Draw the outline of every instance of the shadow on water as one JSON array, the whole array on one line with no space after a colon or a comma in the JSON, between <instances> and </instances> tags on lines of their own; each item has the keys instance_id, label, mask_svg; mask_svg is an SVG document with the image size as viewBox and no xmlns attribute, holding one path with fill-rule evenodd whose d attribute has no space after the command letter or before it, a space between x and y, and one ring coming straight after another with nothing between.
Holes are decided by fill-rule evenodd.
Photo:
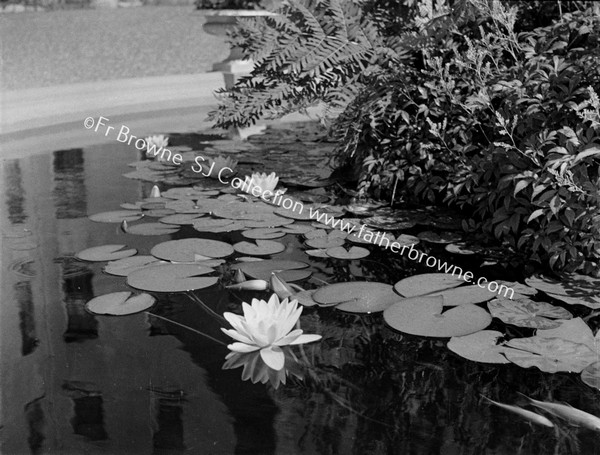
<instances>
[{"instance_id":1,"label":"shadow on water","mask_svg":"<svg viewBox=\"0 0 600 455\"><path fill-rule=\"evenodd\" d=\"M568 403L600 415L599 397L572 374L551 375L510 365L490 366L469 362L452 354L442 341L401 335L385 327L380 315L359 317L325 309L305 309L302 323L306 332L323 334L323 342L292 350L304 366L303 375L290 375L280 388L241 380L241 369L222 369L227 348L181 327L143 313L121 318L91 315L84 304L95 296L128 289L123 279L102 273L102 263L84 263L74 259L75 252L102 244L125 244L145 255L159 241L199 235L190 228L161 238L127 235L111 224L91 223L88 214L117 209L121 202L132 202L147 197L151 184L123 178L128 163L141 159L138 151L120 144L69 150L6 162L0 203L2 208L2 302L0 323L2 383L2 451L7 454L78 453L177 454L534 454L548 453L589 455L600 452L596 435L566 425L555 431L532 426L510 414L481 402L480 394L505 402L521 404L515 391ZM317 278L330 282L360 279L394 282L404 276L422 272L413 263L391 260L375 248L371 257L360 261L311 260ZM229 343L219 324L189 298L180 294L163 294L153 312ZM238 307L240 296L216 287L195 293L218 314ZM307 261L296 239L289 239L287 256ZM219 138L195 135L187 139L197 147L208 147ZM205 236L232 242L241 240L240 233ZM302 168L303 162L288 159L288 167ZM186 143L184 137L174 137L174 146ZM512 278L509 273L489 278ZM301 147L291 141L286 147ZM465 267L481 266L466 262Z\"/></svg>"}]
</instances>

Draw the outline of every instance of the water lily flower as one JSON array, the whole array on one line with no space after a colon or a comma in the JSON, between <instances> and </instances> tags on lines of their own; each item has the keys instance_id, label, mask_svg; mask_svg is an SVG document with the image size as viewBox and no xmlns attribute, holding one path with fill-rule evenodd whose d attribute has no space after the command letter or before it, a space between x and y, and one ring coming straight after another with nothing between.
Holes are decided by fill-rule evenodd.
<instances>
[{"instance_id":1,"label":"water lily flower","mask_svg":"<svg viewBox=\"0 0 600 455\"><path fill-rule=\"evenodd\" d=\"M161 148L164 148L168 146L169 139L167 136L160 134L162 135L155 135L147 137L144 139L146 143L146 155L149 157L156 157L158 154L158 157L163 156L160 152Z\"/></svg>"},{"instance_id":2,"label":"water lily flower","mask_svg":"<svg viewBox=\"0 0 600 455\"><path fill-rule=\"evenodd\" d=\"M298 308L297 300L290 301L286 299L280 302L276 294L273 294L268 301L253 299L251 305L245 302L242 303L243 316L225 312L224 317L234 329L221 329L224 333L237 341L227 346L231 351L241 353L260 351L260 356L269 367L275 370L280 370L284 367L285 356L281 346L302 344L320 340L322 336L304 334L301 329L292 330L296 324L302 312L302 307Z\"/></svg>"},{"instance_id":3,"label":"water lily flower","mask_svg":"<svg viewBox=\"0 0 600 455\"><path fill-rule=\"evenodd\" d=\"M279 177L276 176L275 172L268 175L265 173L253 173L251 177L246 177L243 187L242 187L245 192L252 194L253 190L261 197L267 192L275 193L275 189L279 181ZM259 187L260 192L254 189ZM279 191L279 193L283 193L283 191Z\"/></svg>"}]
</instances>

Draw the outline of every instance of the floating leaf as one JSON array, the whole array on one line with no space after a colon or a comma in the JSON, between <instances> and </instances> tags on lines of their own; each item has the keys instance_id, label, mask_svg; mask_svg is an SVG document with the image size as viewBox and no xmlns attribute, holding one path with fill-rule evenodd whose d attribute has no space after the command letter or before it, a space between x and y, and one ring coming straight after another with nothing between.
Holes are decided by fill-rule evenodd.
<instances>
[{"instance_id":1,"label":"floating leaf","mask_svg":"<svg viewBox=\"0 0 600 455\"><path fill-rule=\"evenodd\" d=\"M417 237L410 235L405 234L401 234L396 238L395 242L396 242L402 246L407 245L407 246L416 245L420 243L420 239ZM398 248L397 245L396 248Z\"/></svg>"},{"instance_id":2,"label":"floating leaf","mask_svg":"<svg viewBox=\"0 0 600 455\"><path fill-rule=\"evenodd\" d=\"M545 338L537 336L533 337L512 339L504 345L511 348L505 351L506 357L512 362L524 368L536 367L545 372L554 373L561 371L566 372L580 372L585 368L598 360L598 354L584 344L576 343L560 338Z\"/></svg>"},{"instance_id":3,"label":"floating leaf","mask_svg":"<svg viewBox=\"0 0 600 455\"><path fill-rule=\"evenodd\" d=\"M305 250L305 253L309 255L309 256L321 258L331 258L328 254L326 249L312 249L310 250Z\"/></svg>"},{"instance_id":4,"label":"floating leaf","mask_svg":"<svg viewBox=\"0 0 600 455\"><path fill-rule=\"evenodd\" d=\"M113 261L135 255L138 251L135 249L131 249L121 250L127 246L125 245L117 244L111 244L89 248L77 253L76 257L82 260L94 262L103 261Z\"/></svg>"},{"instance_id":5,"label":"floating leaf","mask_svg":"<svg viewBox=\"0 0 600 455\"><path fill-rule=\"evenodd\" d=\"M492 321L491 315L483 309L474 305L460 305L450 309L443 313L443 297L415 297L402 300L384 311L384 320L392 328L405 333L416 335L432 337L451 337L462 336L477 332L486 328Z\"/></svg>"},{"instance_id":6,"label":"floating leaf","mask_svg":"<svg viewBox=\"0 0 600 455\"><path fill-rule=\"evenodd\" d=\"M203 232L217 232L223 229L229 229L233 227L237 227L239 224L232 220L220 219L210 219L206 218L204 219L200 219L193 222L193 228L198 231ZM242 225L241 230L245 227Z\"/></svg>"},{"instance_id":7,"label":"floating leaf","mask_svg":"<svg viewBox=\"0 0 600 455\"><path fill-rule=\"evenodd\" d=\"M121 223L122 221L126 221L130 222L142 218L143 214L139 211L125 210L119 210L117 211L110 211L98 213L89 216L90 220L95 222L110 223Z\"/></svg>"},{"instance_id":8,"label":"floating leaf","mask_svg":"<svg viewBox=\"0 0 600 455\"><path fill-rule=\"evenodd\" d=\"M600 297L597 296L600 285L600 280L582 275L573 274L565 277L564 281L559 281L544 277L530 277L525 280L528 285L533 287L546 293L550 296L569 304L580 304L593 309L600 309Z\"/></svg>"},{"instance_id":9,"label":"floating leaf","mask_svg":"<svg viewBox=\"0 0 600 455\"><path fill-rule=\"evenodd\" d=\"M576 343L584 344L594 350L600 351L600 345L598 337L595 338L591 329L580 317L564 321L560 321L561 323L559 327L550 329L540 330L536 331L536 336L546 338L559 338Z\"/></svg>"},{"instance_id":10,"label":"floating leaf","mask_svg":"<svg viewBox=\"0 0 600 455\"><path fill-rule=\"evenodd\" d=\"M104 268L104 272L112 275L121 276L125 276L134 271L149 266L158 265L164 262L150 255L144 255L140 256L133 256L109 262L107 264Z\"/></svg>"},{"instance_id":11,"label":"floating leaf","mask_svg":"<svg viewBox=\"0 0 600 455\"><path fill-rule=\"evenodd\" d=\"M464 283L463 279L450 274L440 273L428 273L426 274L415 275L401 280L394 285L394 289L401 295L405 297L412 297L429 294L438 291L454 288Z\"/></svg>"},{"instance_id":12,"label":"floating leaf","mask_svg":"<svg viewBox=\"0 0 600 455\"><path fill-rule=\"evenodd\" d=\"M146 310L153 306L156 300L153 296L143 293L130 297L132 293L127 290L122 292L116 292L103 295L94 298L86 303L86 309L93 313L103 315L113 315L120 316L138 313Z\"/></svg>"},{"instance_id":13,"label":"floating leaf","mask_svg":"<svg viewBox=\"0 0 600 455\"><path fill-rule=\"evenodd\" d=\"M424 241L429 243L440 244L446 244L458 242L461 240L461 236L457 234L450 232L442 232L438 234L432 231L425 231L417 234L418 238Z\"/></svg>"},{"instance_id":14,"label":"floating leaf","mask_svg":"<svg viewBox=\"0 0 600 455\"><path fill-rule=\"evenodd\" d=\"M354 246L347 250L341 246L337 247L330 248L326 250L326 254L331 257L339 259L350 260L358 259L362 258L367 257L370 253L368 249Z\"/></svg>"},{"instance_id":15,"label":"floating leaf","mask_svg":"<svg viewBox=\"0 0 600 455\"><path fill-rule=\"evenodd\" d=\"M165 208L173 210L181 214L206 214L211 213L214 208L219 205L219 201L215 200L204 200L197 203L192 200L175 200L177 201L168 202L165 206Z\"/></svg>"},{"instance_id":16,"label":"floating leaf","mask_svg":"<svg viewBox=\"0 0 600 455\"><path fill-rule=\"evenodd\" d=\"M309 270L301 270L308 268L308 264L303 262L288 260L266 260L255 262L245 262L241 264L236 264L231 267L234 269L241 269L246 275L256 279L262 279L269 282L272 273L277 273L279 277L287 282L300 281L310 276L312 272Z\"/></svg>"},{"instance_id":17,"label":"floating leaf","mask_svg":"<svg viewBox=\"0 0 600 455\"><path fill-rule=\"evenodd\" d=\"M581 378L583 382L589 386L600 390L600 360L587 366L581 373Z\"/></svg>"},{"instance_id":18,"label":"floating leaf","mask_svg":"<svg viewBox=\"0 0 600 455\"><path fill-rule=\"evenodd\" d=\"M327 249L337 247L341 247L345 242L344 238L336 237L332 237L326 236L328 237L321 237L310 239L305 241L306 245L312 248L317 249Z\"/></svg>"},{"instance_id":19,"label":"floating leaf","mask_svg":"<svg viewBox=\"0 0 600 455\"><path fill-rule=\"evenodd\" d=\"M445 290L441 292L435 292L427 295L430 296L440 296L444 297L443 306L454 306L466 304L475 304L488 301L496 297L496 294L491 292L486 288L475 285L471 285L467 286L463 286Z\"/></svg>"},{"instance_id":20,"label":"floating leaf","mask_svg":"<svg viewBox=\"0 0 600 455\"><path fill-rule=\"evenodd\" d=\"M214 240L189 238L190 239L172 240L157 244L151 251L152 255L160 259L176 262L195 262L198 255L210 258L220 258L230 256L234 251L232 246L224 242Z\"/></svg>"},{"instance_id":21,"label":"floating leaf","mask_svg":"<svg viewBox=\"0 0 600 455\"><path fill-rule=\"evenodd\" d=\"M337 305L336 308L343 311L359 313L368 313L379 312L384 310L394 303L403 299L393 291L393 287L385 283L359 281L361 282L352 282L336 283L322 287L315 292L312 297L319 305L326 306Z\"/></svg>"},{"instance_id":22,"label":"floating leaf","mask_svg":"<svg viewBox=\"0 0 600 455\"><path fill-rule=\"evenodd\" d=\"M294 220L277 216L271 214L267 214L259 220L243 220L243 224L248 228L272 228L290 225L294 223ZM288 233L290 232L283 231L282 232Z\"/></svg>"},{"instance_id":23,"label":"floating leaf","mask_svg":"<svg viewBox=\"0 0 600 455\"><path fill-rule=\"evenodd\" d=\"M287 233L278 228L256 228L248 230L242 232L243 236L250 239L260 239L264 240L280 238L286 235Z\"/></svg>"},{"instance_id":24,"label":"floating leaf","mask_svg":"<svg viewBox=\"0 0 600 455\"><path fill-rule=\"evenodd\" d=\"M234 250L242 254L255 255L271 255L279 253L285 250L285 245L279 242L268 240L256 240L256 244L249 242L243 241L237 243L233 245Z\"/></svg>"},{"instance_id":25,"label":"floating leaf","mask_svg":"<svg viewBox=\"0 0 600 455\"><path fill-rule=\"evenodd\" d=\"M198 277L213 272L212 268L190 264L166 264L148 267L130 273L127 277L127 283L134 288L148 291L159 292L180 292L205 288L213 285L218 282L218 277Z\"/></svg>"},{"instance_id":26,"label":"floating leaf","mask_svg":"<svg viewBox=\"0 0 600 455\"><path fill-rule=\"evenodd\" d=\"M128 234L142 235L146 236L161 235L166 235L176 233L181 228L160 223L144 223L128 226L127 231Z\"/></svg>"},{"instance_id":27,"label":"floating leaf","mask_svg":"<svg viewBox=\"0 0 600 455\"><path fill-rule=\"evenodd\" d=\"M197 220L205 216L204 214L192 213L194 214L187 214L179 213L177 214L169 215L162 218L158 221L165 224L182 225L192 225Z\"/></svg>"},{"instance_id":28,"label":"floating leaf","mask_svg":"<svg viewBox=\"0 0 600 455\"><path fill-rule=\"evenodd\" d=\"M313 228L313 227L308 225L298 224L294 224L292 225L288 225L282 228L281 230L289 234L304 234L314 229Z\"/></svg>"},{"instance_id":29,"label":"floating leaf","mask_svg":"<svg viewBox=\"0 0 600 455\"><path fill-rule=\"evenodd\" d=\"M390 231L408 229L412 228L416 225L416 221L408 220L400 220L394 216L374 216L364 220L365 224L369 226L378 230Z\"/></svg>"},{"instance_id":30,"label":"floating leaf","mask_svg":"<svg viewBox=\"0 0 600 455\"><path fill-rule=\"evenodd\" d=\"M447 346L452 351L466 359L477 362L486 363L493 363L503 364L511 362L503 355L505 348L497 343L498 339L504 335L501 332L489 330L483 330L469 335L451 338Z\"/></svg>"},{"instance_id":31,"label":"floating leaf","mask_svg":"<svg viewBox=\"0 0 600 455\"><path fill-rule=\"evenodd\" d=\"M463 243L453 243L446 245L445 250L450 253L462 255L472 255L476 254L482 250L474 247L470 247Z\"/></svg>"},{"instance_id":32,"label":"floating leaf","mask_svg":"<svg viewBox=\"0 0 600 455\"><path fill-rule=\"evenodd\" d=\"M547 329L559 327L562 321L554 321L550 319L568 319L572 318L572 314L564 308L559 307L543 302L536 302L528 299L523 300L496 299L488 303L488 308L493 316L501 320L506 323L521 327L525 327L539 329Z\"/></svg>"}]
</instances>

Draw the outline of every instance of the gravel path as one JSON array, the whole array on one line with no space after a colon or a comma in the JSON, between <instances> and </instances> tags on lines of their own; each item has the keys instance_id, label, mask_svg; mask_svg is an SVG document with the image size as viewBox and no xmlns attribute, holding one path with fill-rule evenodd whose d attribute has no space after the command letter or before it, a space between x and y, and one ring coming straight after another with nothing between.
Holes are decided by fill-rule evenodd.
<instances>
[{"instance_id":1,"label":"gravel path","mask_svg":"<svg viewBox=\"0 0 600 455\"><path fill-rule=\"evenodd\" d=\"M206 34L201 30L204 22L203 12L194 10L192 6L175 6L159 7L146 7L111 9L91 9L5 14L0 17L0 39L2 56L0 77L2 89L13 90L92 81L136 77L199 73L209 71L213 62L223 60L228 54L228 47L223 38Z\"/></svg>"}]
</instances>

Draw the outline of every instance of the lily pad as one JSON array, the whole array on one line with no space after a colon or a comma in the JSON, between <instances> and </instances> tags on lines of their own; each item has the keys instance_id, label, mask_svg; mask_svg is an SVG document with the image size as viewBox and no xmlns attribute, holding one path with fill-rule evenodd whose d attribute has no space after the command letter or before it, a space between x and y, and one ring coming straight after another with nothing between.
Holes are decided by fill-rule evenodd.
<instances>
[{"instance_id":1,"label":"lily pad","mask_svg":"<svg viewBox=\"0 0 600 455\"><path fill-rule=\"evenodd\" d=\"M76 257L79 259L92 262L107 261L113 261L135 255L138 251L135 249L129 249L123 250L127 245L115 244L110 244L106 245L89 248L77 253Z\"/></svg>"},{"instance_id":2,"label":"lily pad","mask_svg":"<svg viewBox=\"0 0 600 455\"><path fill-rule=\"evenodd\" d=\"M355 246L352 247L348 250L340 246L327 249L326 252L328 256L338 259L349 260L360 259L369 256L370 253L368 249Z\"/></svg>"},{"instance_id":3,"label":"lily pad","mask_svg":"<svg viewBox=\"0 0 600 455\"><path fill-rule=\"evenodd\" d=\"M280 238L285 236L287 233L278 228L256 228L254 229L250 229L242 232L243 236L250 239L259 239L264 240Z\"/></svg>"},{"instance_id":4,"label":"lily pad","mask_svg":"<svg viewBox=\"0 0 600 455\"><path fill-rule=\"evenodd\" d=\"M432 231L425 231L416 235L423 241L430 243L439 244L448 244L458 242L461 240L461 236L455 233L450 232L446 232L436 233Z\"/></svg>"},{"instance_id":5,"label":"lily pad","mask_svg":"<svg viewBox=\"0 0 600 455\"><path fill-rule=\"evenodd\" d=\"M561 326L561 321L555 321L551 319L568 319L572 318L572 314L564 308L555 306L544 302L536 302L528 299L522 300L496 299L488 303L488 307L493 317L498 318L507 324L523 327L539 329L549 329Z\"/></svg>"},{"instance_id":6,"label":"lily pad","mask_svg":"<svg viewBox=\"0 0 600 455\"><path fill-rule=\"evenodd\" d=\"M581 373L581 378L583 382L589 386L600 390L600 360L593 363L585 368Z\"/></svg>"},{"instance_id":7,"label":"lily pad","mask_svg":"<svg viewBox=\"0 0 600 455\"><path fill-rule=\"evenodd\" d=\"M140 256L133 256L109 262L107 264L104 268L104 272L112 275L121 276L125 276L134 271L149 266L158 265L164 262L150 255L144 255Z\"/></svg>"},{"instance_id":8,"label":"lily pad","mask_svg":"<svg viewBox=\"0 0 600 455\"><path fill-rule=\"evenodd\" d=\"M546 293L550 296L569 304L580 304L593 309L600 309L600 298L597 294L600 287L600 280L582 275L573 274L565 277L563 281L559 281L544 277L530 277L525 280L528 285Z\"/></svg>"},{"instance_id":9,"label":"lily pad","mask_svg":"<svg viewBox=\"0 0 600 455\"><path fill-rule=\"evenodd\" d=\"M584 344L576 343L560 338L547 338L536 336L534 337L512 339L506 343L506 347L512 348L505 351L506 357L512 362L524 368L536 367L545 372L554 373L561 371L564 372L580 372L585 368L598 360L598 354L590 348Z\"/></svg>"},{"instance_id":10,"label":"lily pad","mask_svg":"<svg viewBox=\"0 0 600 455\"><path fill-rule=\"evenodd\" d=\"M219 258L226 257L233 254L234 250L232 246L224 242L214 240L189 238L190 239L173 240L160 243L153 247L150 253L154 256L160 259L176 262L194 262L198 260L197 256L200 255L209 258Z\"/></svg>"},{"instance_id":11,"label":"lily pad","mask_svg":"<svg viewBox=\"0 0 600 455\"><path fill-rule=\"evenodd\" d=\"M381 312L403 298L395 293L392 286L385 283L360 281L350 282L336 283L322 287L315 292L312 297L319 305L326 306L336 305L336 309L349 312L358 313L368 313Z\"/></svg>"},{"instance_id":12,"label":"lily pad","mask_svg":"<svg viewBox=\"0 0 600 455\"><path fill-rule=\"evenodd\" d=\"M166 264L144 268L130 273L127 277L127 284L137 289L155 292L180 292L205 288L213 285L217 283L218 277L198 277L213 272L212 268L190 264Z\"/></svg>"},{"instance_id":13,"label":"lily pad","mask_svg":"<svg viewBox=\"0 0 600 455\"><path fill-rule=\"evenodd\" d=\"M440 292L435 292L427 295L430 296L442 296L444 299L443 306L454 306L468 304L474 304L486 302L496 297L496 294L491 292L486 288L482 288L476 285L470 285L468 286L463 286L445 290Z\"/></svg>"},{"instance_id":14,"label":"lily pad","mask_svg":"<svg viewBox=\"0 0 600 455\"><path fill-rule=\"evenodd\" d=\"M401 295L405 297L412 297L429 294L436 292L454 288L464 283L463 279L450 274L440 273L429 273L412 276L402 279L394 285L394 289Z\"/></svg>"},{"instance_id":15,"label":"lily pad","mask_svg":"<svg viewBox=\"0 0 600 455\"><path fill-rule=\"evenodd\" d=\"M204 214L192 213L194 214L185 214L179 213L177 214L169 215L162 218L158 221L165 224L182 225L192 225L197 220L205 216Z\"/></svg>"},{"instance_id":16,"label":"lily pad","mask_svg":"<svg viewBox=\"0 0 600 455\"><path fill-rule=\"evenodd\" d=\"M394 329L408 334L432 337L452 337L468 335L484 329L491 323L492 317L487 311L475 305L460 305L443 312L443 300L442 296L432 297L426 297L414 297L405 299L391 306L384 311L384 319L387 324Z\"/></svg>"},{"instance_id":17,"label":"lily pad","mask_svg":"<svg viewBox=\"0 0 600 455\"><path fill-rule=\"evenodd\" d=\"M166 235L176 233L181 228L174 226L170 226L165 224L159 223L144 223L140 224L132 225L127 227L127 233L131 234L148 236L159 235Z\"/></svg>"},{"instance_id":18,"label":"lily pad","mask_svg":"<svg viewBox=\"0 0 600 455\"><path fill-rule=\"evenodd\" d=\"M326 236L328 237L321 237L310 239L305 241L305 244L310 247L316 249L327 249L337 247L341 247L345 242L344 238L337 237L332 237Z\"/></svg>"},{"instance_id":19,"label":"lily pad","mask_svg":"<svg viewBox=\"0 0 600 455\"><path fill-rule=\"evenodd\" d=\"M483 330L469 335L451 338L447 346L449 349L462 357L475 362L505 364L510 362L503 354L505 349L503 345L498 345L497 342L503 335L501 332L489 330Z\"/></svg>"},{"instance_id":20,"label":"lily pad","mask_svg":"<svg viewBox=\"0 0 600 455\"><path fill-rule=\"evenodd\" d=\"M110 223L120 223L124 221L132 222L139 219L143 217L142 213L138 211L128 210L118 210L116 211L110 211L98 213L89 216L90 220L95 222Z\"/></svg>"},{"instance_id":21,"label":"lily pad","mask_svg":"<svg viewBox=\"0 0 600 455\"><path fill-rule=\"evenodd\" d=\"M279 242L268 240L256 240L255 244L245 241L239 242L233 245L234 250L241 254L256 255L262 256L263 255L271 255L279 253L285 250L285 245Z\"/></svg>"},{"instance_id":22,"label":"lily pad","mask_svg":"<svg viewBox=\"0 0 600 455\"><path fill-rule=\"evenodd\" d=\"M231 227L235 227L239 224L234 221L226 219L210 219L206 218L204 219L200 219L193 222L193 226L195 230L202 232L218 232L219 230L224 228L227 229Z\"/></svg>"},{"instance_id":23,"label":"lily pad","mask_svg":"<svg viewBox=\"0 0 600 455\"><path fill-rule=\"evenodd\" d=\"M546 338L561 338L576 343L584 344L600 353L600 332L595 338L591 329L580 317L576 318L570 319L561 322L560 326L556 328L540 330L536 331L536 336Z\"/></svg>"},{"instance_id":24,"label":"lily pad","mask_svg":"<svg viewBox=\"0 0 600 455\"><path fill-rule=\"evenodd\" d=\"M463 243L452 243L446 245L445 250L451 253L461 255L472 255L476 254L481 251L479 248L471 247Z\"/></svg>"},{"instance_id":25,"label":"lily pad","mask_svg":"<svg viewBox=\"0 0 600 455\"><path fill-rule=\"evenodd\" d=\"M330 257L327 253L327 249L313 249L309 250L305 250L305 253L310 256L314 257L323 258L330 258Z\"/></svg>"},{"instance_id":26,"label":"lily pad","mask_svg":"<svg viewBox=\"0 0 600 455\"><path fill-rule=\"evenodd\" d=\"M178 213L183 214L207 214L211 213L214 208L219 204L219 201L213 200L205 200L197 203L193 200L174 200L174 201L166 203L165 208L173 210Z\"/></svg>"},{"instance_id":27,"label":"lily pad","mask_svg":"<svg viewBox=\"0 0 600 455\"><path fill-rule=\"evenodd\" d=\"M308 225L298 224L291 224L283 227L281 230L289 234L304 234L314 229L313 228L313 227Z\"/></svg>"},{"instance_id":28,"label":"lily pad","mask_svg":"<svg viewBox=\"0 0 600 455\"><path fill-rule=\"evenodd\" d=\"M131 297L132 292L126 291L121 292L116 292L103 295L94 298L86 303L86 309L95 314L120 316L133 314L145 311L154 305L156 299L149 294L143 293Z\"/></svg>"},{"instance_id":29,"label":"lily pad","mask_svg":"<svg viewBox=\"0 0 600 455\"><path fill-rule=\"evenodd\" d=\"M287 282L299 281L307 278L313 273L307 269L309 265L303 262L288 260L263 260L265 261L247 262L233 265L232 268L242 270L248 277L269 281L272 273L277 273L279 277Z\"/></svg>"}]
</instances>

